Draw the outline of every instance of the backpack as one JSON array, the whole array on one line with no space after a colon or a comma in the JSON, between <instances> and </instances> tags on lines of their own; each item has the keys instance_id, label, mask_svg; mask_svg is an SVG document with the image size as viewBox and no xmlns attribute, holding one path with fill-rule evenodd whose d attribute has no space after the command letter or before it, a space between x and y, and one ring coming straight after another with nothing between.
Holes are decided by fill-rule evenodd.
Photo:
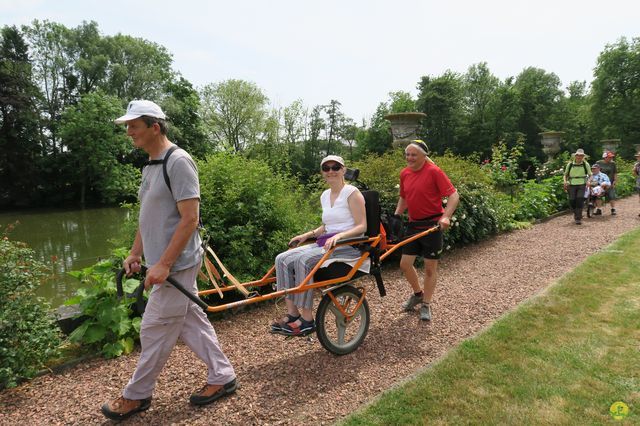
<instances>
[{"instance_id":1,"label":"backpack","mask_svg":"<svg viewBox=\"0 0 640 426\"><path fill-rule=\"evenodd\" d=\"M571 179L570 172L571 174L571 170L574 165L574 164L572 160L569 164L569 168L566 174L566 176L570 179ZM589 175L589 171L585 162L583 160L582 165L584 169L585 173L584 179L585 178ZM577 177L573 177L576 178L580 178L579 176Z\"/></svg>"}]
</instances>

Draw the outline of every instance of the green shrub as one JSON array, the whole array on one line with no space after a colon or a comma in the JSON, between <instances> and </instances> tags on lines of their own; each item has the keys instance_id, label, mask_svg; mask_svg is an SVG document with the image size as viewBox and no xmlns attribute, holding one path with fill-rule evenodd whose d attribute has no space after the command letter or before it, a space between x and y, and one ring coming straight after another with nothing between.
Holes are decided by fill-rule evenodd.
<instances>
[{"instance_id":1,"label":"green shrub","mask_svg":"<svg viewBox=\"0 0 640 426\"><path fill-rule=\"evenodd\" d=\"M632 173L624 171L626 172L618 173L618 177L616 185L616 195L619 197L623 197L631 195L636 192L635 188L636 182L636 177L632 175Z\"/></svg>"},{"instance_id":2,"label":"green shrub","mask_svg":"<svg viewBox=\"0 0 640 426\"><path fill-rule=\"evenodd\" d=\"M50 306L46 300L35 296L35 290L40 284L46 273L45 266L34 259L32 250L22 243L10 241L5 235L0 243L0 388L13 387L20 380L33 377L44 365L48 360L58 355L60 342L59 330L51 313Z\"/></svg>"},{"instance_id":3,"label":"green shrub","mask_svg":"<svg viewBox=\"0 0 640 426\"><path fill-rule=\"evenodd\" d=\"M383 212L393 213L398 202L399 190L399 173L406 164L403 151L398 149L379 156L374 154L368 156L362 160L349 165L350 168L356 168L360 170L359 180L373 190L379 192L381 208Z\"/></svg>"},{"instance_id":4,"label":"green shrub","mask_svg":"<svg viewBox=\"0 0 640 426\"><path fill-rule=\"evenodd\" d=\"M560 203L556 195L550 182L546 180L539 184L533 180L529 180L524 183L522 193L520 193L515 201L515 220L532 220L546 217L556 212Z\"/></svg>"},{"instance_id":5,"label":"green shrub","mask_svg":"<svg viewBox=\"0 0 640 426\"><path fill-rule=\"evenodd\" d=\"M78 304L81 311L80 315L88 318L80 327L73 331L69 337L72 342L80 343L93 350L99 351L105 358L113 358L132 351L139 334L141 320L140 316L134 316L130 306L133 300L125 297L121 300L117 299L115 276L116 267L114 261L106 260L78 271L73 271L68 273L81 281L84 286L77 290L74 297L65 301L66 305ZM137 279L128 279L123 282L124 294L132 293L139 284ZM117 256L123 258L129 250L121 249Z\"/></svg>"},{"instance_id":6,"label":"green shrub","mask_svg":"<svg viewBox=\"0 0 640 426\"><path fill-rule=\"evenodd\" d=\"M219 153L212 155L198 163L201 189L201 214L204 225L210 236L212 246L229 270L240 279L253 279L264 274L273 263L276 255L286 249L290 238L302 231L308 230L319 225L321 212L319 198L305 194L302 186L293 179L277 174L265 163L254 160L249 160L240 156Z\"/></svg>"},{"instance_id":7,"label":"green shrub","mask_svg":"<svg viewBox=\"0 0 640 426\"><path fill-rule=\"evenodd\" d=\"M487 185L479 184L461 184L457 187L460 197L460 201L451 222L451 226L448 231L444 233L444 244L446 249L457 246L479 241L499 231L499 214L496 208L496 204L491 197L492 193Z\"/></svg>"},{"instance_id":8,"label":"green shrub","mask_svg":"<svg viewBox=\"0 0 640 426\"><path fill-rule=\"evenodd\" d=\"M513 193L521 181L522 174L519 164L524 153L524 136L520 135L512 147L508 148L506 142L500 141L492 147L492 159L484 162L481 167L486 174L497 189Z\"/></svg>"}]
</instances>

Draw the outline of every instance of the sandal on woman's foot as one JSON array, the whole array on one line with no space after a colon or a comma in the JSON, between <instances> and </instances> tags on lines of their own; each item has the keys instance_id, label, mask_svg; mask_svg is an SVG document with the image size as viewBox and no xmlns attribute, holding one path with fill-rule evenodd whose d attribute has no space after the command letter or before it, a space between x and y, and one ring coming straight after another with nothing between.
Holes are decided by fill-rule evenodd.
<instances>
[{"instance_id":1,"label":"sandal on woman's foot","mask_svg":"<svg viewBox=\"0 0 640 426\"><path fill-rule=\"evenodd\" d=\"M289 315L291 314L286 314L286 319L276 319L271 325L271 332L280 332L284 329L282 328L288 324L288 323L293 322L301 318L300 315L295 316Z\"/></svg>"},{"instance_id":2,"label":"sandal on woman's foot","mask_svg":"<svg viewBox=\"0 0 640 426\"><path fill-rule=\"evenodd\" d=\"M305 336L314 332L315 330L315 323L313 319L308 321L303 318L299 318L300 323L299 327L294 321L285 325L282 329L283 334L290 336Z\"/></svg>"}]
</instances>

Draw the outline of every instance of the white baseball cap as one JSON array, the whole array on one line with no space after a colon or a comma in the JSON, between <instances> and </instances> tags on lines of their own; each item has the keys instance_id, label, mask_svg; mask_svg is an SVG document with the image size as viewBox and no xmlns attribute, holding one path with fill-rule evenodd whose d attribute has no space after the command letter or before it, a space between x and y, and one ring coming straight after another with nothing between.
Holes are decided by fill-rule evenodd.
<instances>
[{"instance_id":1,"label":"white baseball cap","mask_svg":"<svg viewBox=\"0 0 640 426\"><path fill-rule=\"evenodd\" d=\"M158 105L151 101L145 100L133 100L128 105L126 114L113 121L117 124L122 124L129 120L133 120L142 116L147 116L162 119L167 119L164 113Z\"/></svg>"},{"instance_id":2,"label":"white baseball cap","mask_svg":"<svg viewBox=\"0 0 640 426\"><path fill-rule=\"evenodd\" d=\"M324 157L321 162L320 164L321 168L323 164L329 161L333 161L337 163L338 163L344 167L345 165L345 163L342 157L335 155L329 155L325 157Z\"/></svg>"}]
</instances>

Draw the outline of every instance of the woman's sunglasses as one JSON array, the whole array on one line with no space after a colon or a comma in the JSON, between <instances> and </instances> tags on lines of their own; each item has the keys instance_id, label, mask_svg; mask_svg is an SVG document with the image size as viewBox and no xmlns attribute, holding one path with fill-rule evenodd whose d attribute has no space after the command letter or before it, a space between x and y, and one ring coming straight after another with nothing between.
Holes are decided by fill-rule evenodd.
<instances>
[{"instance_id":1,"label":"woman's sunglasses","mask_svg":"<svg viewBox=\"0 0 640 426\"><path fill-rule=\"evenodd\" d=\"M334 164L333 166L325 165L322 166L322 171L327 172L331 171L330 170L334 171L338 171L342 169L343 166L339 164Z\"/></svg>"}]
</instances>

